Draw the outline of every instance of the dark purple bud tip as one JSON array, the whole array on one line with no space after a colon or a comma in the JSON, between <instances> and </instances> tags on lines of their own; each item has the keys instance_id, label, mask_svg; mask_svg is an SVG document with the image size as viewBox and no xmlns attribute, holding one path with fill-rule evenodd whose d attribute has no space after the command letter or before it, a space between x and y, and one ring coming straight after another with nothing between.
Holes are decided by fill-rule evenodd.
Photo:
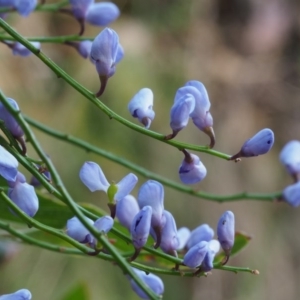
<instances>
[{"instance_id":1,"label":"dark purple bud tip","mask_svg":"<svg viewBox=\"0 0 300 300\"><path fill-rule=\"evenodd\" d=\"M19 137L15 137L16 141L17 140L21 147L21 153L24 157L26 155L27 151L26 143L24 137L25 136L21 136Z\"/></svg>"},{"instance_id":2,"label":"dark purple bud tip","mask_svg":"<svg viewBox=\"0 0 300 300\"><path fill-rule=\"evenodd\" d=\"M137 258L141 251L141 249L137 249L136 247L134 254L133 253L132 257L129 258L129 262L131 262L135 260Z\"/></svg>"},{"instance_id":3,"label":"dark purple bud tip","mask_svg":"<svg viewBox=\"0 0 300 300\"><path fill-rule=\"evenodd\" d=\"M165 140L170 140L176 137L179 131L173 131L173 133L169 134L164 137Z\"/></svg>"},{"instance_id":4,"label":"dark purple bud tip","mask_svg":"<svg viewBox=\"0 0 300 300\"><path fill-rule=\"evenodd\" d=\"M96 94L97 97L100 97L104 92L108 81L108 77L106 76L99 76L100 80L100 88L98 92Z\"/></svg>"},{"instance_id":5,"label":"dark purple bud tip","mask_svg":"<svg viewBox=\"0 0 300 300\"><path fill-rule=\"evenodd\" d=\"M154 231L156 235L156 242L154 246L154 249L157 249L160 245L161 243L162 229L160 226L157 226L153 228Z\"/></svg>"},{"instance_id":6,"label":"dark purple bud tip","mask_svg":"<svg viewBox=\"0 0 300 300\"><path fill-rule=\"evenodd\" d=\"M116 204L112 203L109 203L107 204L110 210L110 214L111 218L112 218L114 219L116 215Z\"/></svg>"},{"instance_id":7,"label":"dark purple bud tip","mask_svg":"<svg viewBox=\"0 0 300 300\"><path fill-rule=\"evenodd\" d=\"M215 134L213 128L214 127L205 127L203 131L205 133L210 137L210 143L208 147L212 149L214 147L215 143Z\"/></svg>"}]
</instances>

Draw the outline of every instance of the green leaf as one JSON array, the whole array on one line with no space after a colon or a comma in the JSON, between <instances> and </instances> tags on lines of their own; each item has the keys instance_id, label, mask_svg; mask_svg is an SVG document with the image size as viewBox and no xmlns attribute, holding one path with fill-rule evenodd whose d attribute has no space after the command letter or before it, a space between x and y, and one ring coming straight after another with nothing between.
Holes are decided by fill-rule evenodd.
<instances>
[{"instance_id":1,"label":"green leaf","mask_svg":"<svg viewBox=\"0 0 300 300\"><path fill-rule=\"evenodd\" d=\"M88 289L88 288L87 284L83 283L79 283L69 291L67 293L65 296L63 296L61 300L87 300L91 299Z\"/></svg>"}]
</instances>

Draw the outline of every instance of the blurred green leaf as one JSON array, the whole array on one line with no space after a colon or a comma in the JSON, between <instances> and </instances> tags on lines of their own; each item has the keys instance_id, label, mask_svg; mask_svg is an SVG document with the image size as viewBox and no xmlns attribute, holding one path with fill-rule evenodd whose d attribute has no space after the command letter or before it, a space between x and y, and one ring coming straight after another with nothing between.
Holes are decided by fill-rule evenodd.
<instances>
[{"instance_id":1,"label":"blurred green leaf","mask_svg":"<svg viewBox=\"0 0 300 300\"><path fill-rule=\"evenodd\" d=\"M83 283L78 283L75 287L70 290L61 300L87 300L91 299L88 290L87 284Z\"/></svg>"}]
</instances>

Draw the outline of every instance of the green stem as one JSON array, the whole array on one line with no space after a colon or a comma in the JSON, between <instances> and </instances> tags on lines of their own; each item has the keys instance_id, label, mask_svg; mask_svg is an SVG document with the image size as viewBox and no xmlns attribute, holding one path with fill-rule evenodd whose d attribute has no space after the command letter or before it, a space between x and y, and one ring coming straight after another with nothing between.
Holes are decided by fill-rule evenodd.
<instances>
[{"instance_id":1,"label":"green stem","mask_svg":"<svg viewBox=\"0 0 300 300\"><path fill-rule=\"evenodd\" d=\"M89 223L85 217L82 211L79 207L74 201L66 189L61 179L52 162L44 152L37 141L33 133L19 110L16 110L9 102L6 98L4 94L0 90L0 99L4 106L14 117L23 130L28 140L32 145L34 149L39 156L43 161L51 174L52 179L57 189L63 197L66 204L70 209L77 217L81 222L98 241L102 243L104 247L108 250L115 259L120 267L126 274L128 273L142 290L148 295L150 299L158 299L158 297L152 290L147 287L144 283L132 269L126 259L122 257L119 253L96 228Z\"/></svg>"},{"instance_id":2,"label":"green stem","mask_svg":"<svg viewBox=\"0 0 300 300\"><path fill-rule=\"evenodd\" d=\"M189 194L202 199L207 200L218 202L224 202L244 200L251 200L272 201L277 198L282 194L278 192L261 194L263 193L250 193L244 192L236 194L226 196L222 196L203 192L197 191L187 186L175 182L139 166L110 152L108 152L71 135L65 134L48 127L41 123L28 117L25 117L26 121L31 125L45 133L55 138L76 146L89 152L97 154L121 165L147 178L152 179L158 181L167 186L184 193Z\"/></svg>"},{"instance_id":3,"label":"green stem","mask_svg":"<svg viewBox=\"0 0 300 300\"><path fill-rule=\"evenodd\" d=\"M23 37L27 40L31 42L51 43L64 43L68 41L78 41L94 40L94 37L86 37L75 35L65 35L67 36L48 37ZM15 38L11 36L4 34L0 34L0 41L15 41Z\"/></svg>"},{"instance_id":4,"label":"green stem","mask_svg":"<svg viewBox=\"0 0 300 300\"><path fill-rule=\"evenodd\" d=\"M206 146L199 146L180 142L172 140L165 140L165 135L146 129L142 127L131 122L117 114L108 107L103 103L91 92L81 85L70 76L49 58L41 51L37 49L27 40L19 34L13 29L2 19L0 19L0 25L7 33L13 37L27 48L34 54L46 65L60 78L64 80L71 86L87 99L91 102L103 112L111 119L114 119L120 123L133 130L165 143L170 145L180 150L184 149L188 149L209 154L223 159L227 160L232 156L227 154L211 149Z\"/></svg>"}]
</instances>

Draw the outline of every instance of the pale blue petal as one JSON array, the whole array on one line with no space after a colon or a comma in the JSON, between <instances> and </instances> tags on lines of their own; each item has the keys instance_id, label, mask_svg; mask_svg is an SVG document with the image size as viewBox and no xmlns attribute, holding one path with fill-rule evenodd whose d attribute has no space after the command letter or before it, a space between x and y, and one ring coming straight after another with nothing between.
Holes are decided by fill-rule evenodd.
<instances>
[{"instance_id":1,"label":"pale blue petal","mask_svg":"<svg viewBox=\"0 0 300 300\"><path fill-rule=\"evenodd\" d=\"M117 185L118 189L117 192L114 197L116 201L119 201L129 194L131 193L135 186L138 181L138 180L137 176L132 173L130 173L124 177Z\"/></svg>"},{"instance_id":2,"label":"pale blue petal","mask_svg":"<svg viewBox=\"0 0 300 300\"><path fill-rule=\"evenodd\" d=\"M86 15L86 21L93 25L102 26L106 26L110 23L114 21L118 18L120 14L120 10L119 9L114 3L108 2L99 2L101 3L96 3L89 6Z\"/></svg>"},{"instance_id":3,"label":"pale blue petal","mask_svg":"<svg viewBox=\"0 0 300 300\"><path fill-rule=\"evenodd\" d=\"M4 148L1 145L0 148L0 175L9 181L15 181L17 176L18 170L17 171L18 163L18 162L15 157L11 154Z\"/></svg>"}]
</instances>

